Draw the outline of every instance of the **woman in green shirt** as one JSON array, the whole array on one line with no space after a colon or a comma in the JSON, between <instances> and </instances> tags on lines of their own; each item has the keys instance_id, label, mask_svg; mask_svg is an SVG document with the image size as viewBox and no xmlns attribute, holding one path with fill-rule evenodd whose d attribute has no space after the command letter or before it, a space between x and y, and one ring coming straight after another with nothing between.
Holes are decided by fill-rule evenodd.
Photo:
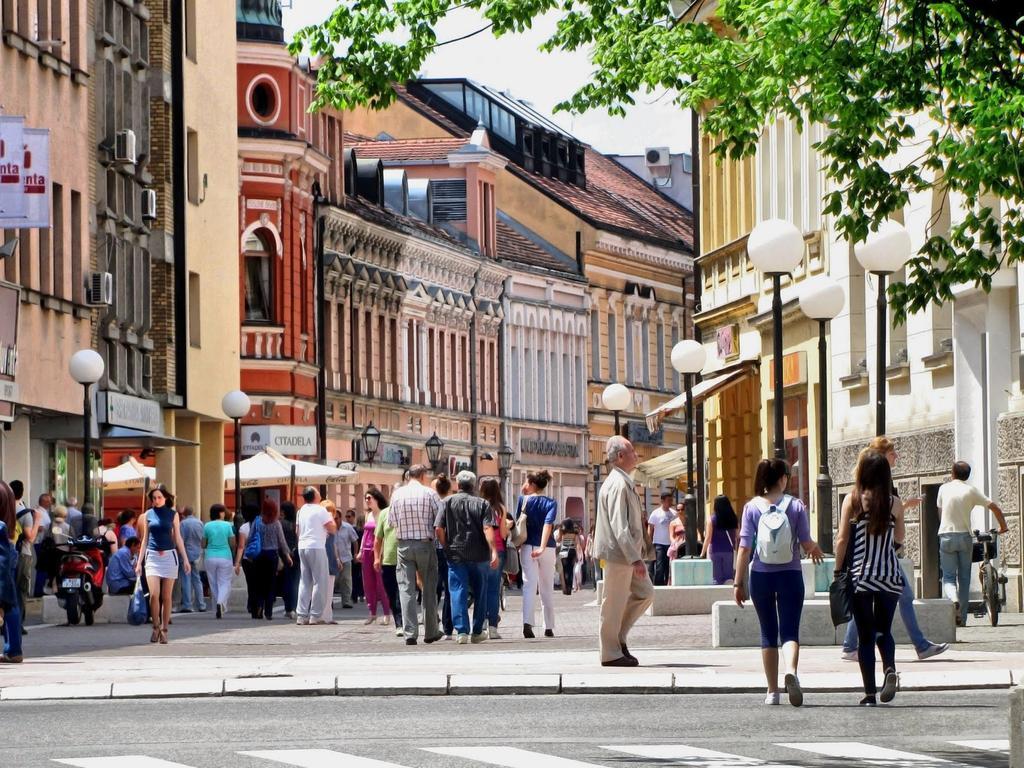
<instances>
[{"instance_id":1,"label":"woman in green shirt","mask_svg":"<svg viewBox=\"0 0 1024 768\"><path fill-rule=\"evenodd\" d=\"M381 579L391 607L396 627L396 636L402 636L404 631L397 578L397 528L387 525L389 509L387 500L379 490L371 489L368 494L373 495L381 510L377 516L374 546L374 568L381 573Z\"/></svg>"},{"instance_id":2,"label":"woman in green shirt","mask_svg":"<svg viewBox=\"0 0 1024 768\"><path fill-rule=\"evenodd\" d=\"M233 551L236 545L233 525L223 519L226 509L223 504L217 503L210 507L210 521L205 524L203 545L205 552L205 565L213 601L216 605L216 618L220 620L227 609L233 576Z\"/></svg>"}]
</instances>

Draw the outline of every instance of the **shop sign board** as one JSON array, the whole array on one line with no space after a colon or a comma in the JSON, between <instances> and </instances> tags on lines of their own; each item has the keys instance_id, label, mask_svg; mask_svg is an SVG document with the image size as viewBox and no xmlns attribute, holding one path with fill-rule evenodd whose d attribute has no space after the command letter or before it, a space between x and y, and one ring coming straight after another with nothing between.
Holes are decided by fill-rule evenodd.
<instances>
[{"instance_id":1,"label":"shop sign board","mask_svg":"<svg viewBox=\"0 0 1024 768\"><path fill-rule=\"evenodd\" d=\"M24 157L24 118L19 116L0 116L0 220L24 218L25 197L22 191L23 184L21 167Z\"/></svg>"},{"instance_id":2,"label":"shop sign board","mask_svg":"<svg viewBox=\"0 0 1024 768\"><path fill-rule=\"evenodd\" d=\"M51 193L50 154L50 134L49 129L25 128L23 118L0 117L0 229L50 228Z\"/></svg>"},{"instance_id":3,"label":"shop sign board","mask_svg":"<svg viewBox=\"0 0 1024 768\"><path fill-rule=\"evenodd\" d=\"M108 391L99 393L99 413L104 423L158 434L162 433L163 422L160 404L155 401Z\"/></svg>"},{"instance_id":4,"label":"shop sign board","mask_svg":"<svg viewBox=\"0 0 1024 768\"><path fill-rule=\"evenodd\" d=\"M267 448L271 448L283 454L291 456L317 456L317 435L315 426L271 425L243 425L241 429L242 437L241 452L243 456L251 456Z\"/></svg>"}]
</instances>

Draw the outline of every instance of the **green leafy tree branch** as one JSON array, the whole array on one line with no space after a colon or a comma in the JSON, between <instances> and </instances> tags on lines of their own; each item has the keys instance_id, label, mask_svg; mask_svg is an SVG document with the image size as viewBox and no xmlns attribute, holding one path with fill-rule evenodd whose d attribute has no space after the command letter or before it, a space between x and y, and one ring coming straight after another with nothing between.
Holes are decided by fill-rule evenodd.
<instances>
[{"instance_id":1,"label":"green leafy tree branch","mask_svg":"<svg viewBox=\"0 0 1024 768\"><path fill-rule=\"evenodd\" d=\"M542 49L586 50L594 67L592 79L557 107L578 112L598 107L622 115L638 94L669 90L680 107L702 109L705 134L716 137L715 154L735 159L754 154L763 126L780 116L824 126L824 137L816 146L831 184L822 205L843 235L857 243L884 220L902 211L913 193L931 191L947 210L954 199L966 213L946 230L936 227L908 267L908 281L889 288L898 317L952 297L954 285L973 282L988 290L997 271L1024 259L1024 146L1024 19L1013 3L996 0L718 0L713 23L673 17L667 0L351 0L339 3L324 23L302 29L291 44L294 53L306 50L319 60L317 106L384 108L396 98L391 84L415 78L434 49L451 41L438 40L436 26L451 12L467 7L480 14L480 31L498 36L523 32L542 14L558 12L557 29ZM696 0L693 13L711 0Z\"/></svg>"}]
</instances>

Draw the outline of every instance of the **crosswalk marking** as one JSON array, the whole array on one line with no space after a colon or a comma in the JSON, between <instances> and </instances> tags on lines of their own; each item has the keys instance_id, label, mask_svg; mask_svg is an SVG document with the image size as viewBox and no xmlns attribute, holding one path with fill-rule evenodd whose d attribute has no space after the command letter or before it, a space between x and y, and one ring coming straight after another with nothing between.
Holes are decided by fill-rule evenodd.
<instances>
[{"instance_id":1,"label":"crosswalk marking","mask_svg":"<svg viewBox=\"0 0 1024 768\"><path fill-rule=\"evenodd\" d=\"M933 766L944 768L953 768L961 765L944 759L880 747L860 742L823 742L819 743L779 743L778 746L839 758L865 760L864 765L875 766L891 765L902 766L906 765L922 768Z\"/></svg>"},{"instance_id":2,"label":"crosswalk marking","mask_svg":"<svg viewBox=\"0 0 1024 768\"><path fill-rule=\"evenodd\" d=\"M56 762L80 768L191 768L182 764L142 755L125 755L123 756L115 756L84 758L52 759Z\"/></svg>"},{"instance_id":3,"label":"crosswalk marking","mask_svg":"<svg viewBox=\"0 0 1024 768\"><path fill-rule=\"evenodd\" d=\"M239 754L281 763L302 768L337 768L342 765L346 768L403 768L398 763L380 761L375 759L357 756L326 749L301 749L291 750L244 751ZM87 766L83 768L106 768L98 766Z\"/></svg>"},{"instance_id":4,"label":"crosswalk marking","mask_svg":"<svg viewBox=\"0 0 1024 768\"><path fill-rule=\"evenodd\" d=\"M486 746L484 747L461 747L429 748L424 750L432 753L454 757L458 757L507 768L598 768L595 764L529 751L513 747L502 747Z\"/></svg>"},{"instance_id":5,"label":"crosswalk marking","mask_svg":"<svg viewBox=\"0 0 1024 768\"><path fill-rule=\"evenodd\" d=\"M971 749L976 749L985 751L1008 752L1010 748L1008 739L994 739L990 740L972 740L952 741L951 744Z\"/></svg>"},{"instance_id":6,"label":"crosswalk marking","mask_svg":"<svg viewBox=\"0 0 1024 768\"><path fill-rule=\"evenodd\" d=\"M687 745L618 745L614 746L603 746L602 749L659 760L673 760L674 764L704 768L789 768L780 764L768 764L760 760Z\"/></svg>"}]
</instances>

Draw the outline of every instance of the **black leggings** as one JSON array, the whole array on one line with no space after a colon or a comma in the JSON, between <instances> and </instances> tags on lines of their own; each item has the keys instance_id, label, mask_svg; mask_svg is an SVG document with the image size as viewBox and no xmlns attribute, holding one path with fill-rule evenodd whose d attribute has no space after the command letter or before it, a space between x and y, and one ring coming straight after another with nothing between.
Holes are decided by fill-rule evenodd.
<instances>
[{"instance_id":1,"label":"black leggings","mask_svg":"<svg viewBox=\"0 0 1024 768\"><path fill-rule=\"evenodd\" d=\"M574 576L574 569L577 557L575 548L568 550L566 557L560 559L562 574L562 578L561 582L563 595L572 595Z\"/></svg>"},{"instance_id":2,"label":"black leggings","mask_svg":"<svg viewBox=\"0 0 1024 768\"><path fill-rule=\"evenodd\" d=\"M397 565L382 565L381 570L382 582L390 604L396 627L401 627L403 623L399 590L397 578Z\"/></svg>"},{"instance_id":3,"label":"black leggings","mask_svg":"<svg viewBox=\"0 0 1024 768\"><path fill-rule=\"evenodd\" d=\"M859 592L854 594L852 609L857 626L859 643L858 650L858 660L862 676L865 694L873 696L876 692L875 669L875 646L876 642L883 662L883 670L895 669L895 643L892 633L892 623L899 599L897 595L881 592Z\"/></svg>"}]
</instances>

